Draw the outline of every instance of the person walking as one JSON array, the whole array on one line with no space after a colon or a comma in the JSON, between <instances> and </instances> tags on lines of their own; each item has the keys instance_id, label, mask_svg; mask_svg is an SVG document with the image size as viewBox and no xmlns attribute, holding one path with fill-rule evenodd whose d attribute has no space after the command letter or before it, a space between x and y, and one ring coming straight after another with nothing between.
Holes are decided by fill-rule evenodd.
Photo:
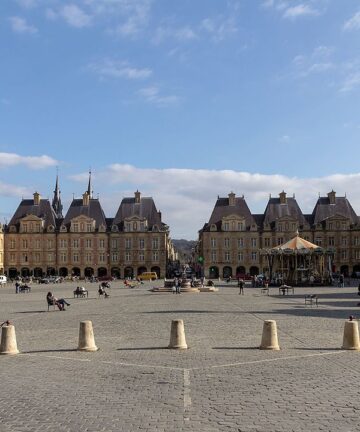
<instances>
[{"instance_id":1,"label":"person walking","mask_svg":"<svg viewBox=\"0 0 360 432\"><path fill-rule=\"evenodd\" d=\"M176 278L175 281L176 294L181 294L181 287L180 282L178 278Z\"/></svg>"},{"instance_id":2,"label":"person walking","mask_svg":"<svg viewBox=\"0 0 360 432\"><path fill-rule=\"evenodd\" d=\"M238 284L239 290L239 294L245 295L244 294L244 281L241 279L239 279Z\"/></svg>"}]
</instances>

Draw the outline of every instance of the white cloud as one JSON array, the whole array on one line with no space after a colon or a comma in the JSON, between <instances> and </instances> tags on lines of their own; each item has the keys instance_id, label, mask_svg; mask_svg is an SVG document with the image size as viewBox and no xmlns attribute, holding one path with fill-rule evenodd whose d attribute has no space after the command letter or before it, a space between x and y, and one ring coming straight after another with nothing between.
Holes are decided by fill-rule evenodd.
<instances>
[{"instance_id":1,"label":"white cloud","mask_svg":"<svg viewBox=\"0 0 360 432\"><path fill-rule=\"evenodd\" d=\"M41 169L50 167L55 166L59 164L59 162L52 158L46 155L38 156L21 156L17 154L13 153L9 153L1 152L0 155L0 167L4 168L6 167L10 167L18 165L24 165L31 169Z\"/></svg>"},{"instance_id":2,"label":"white cloud","mask_svg":"<svg viewBox=\"0 0 360 432\"><path fill-rule=\"evenodd\" d=\"M214 41L219 42L234 34L238 32L238 28L235 20L233 17L229 18L217 17L219 18L213 19L207 18L202 21L200 26L201 30L203 30L211 34Z\"/></svg>"},{"instance_id":3,"label":"white cloud","mask_svg":"<svg viewBox=\"0 0 360 432\"><path fill-rule=\"evenodd\" d=\"M159 44L166 40L173 39L179 42L187 42L198 38L198 36L194 30L188 26L178 28L161 26L156 29L155 34L152 40L155 44Z\"/></svg>"},{"instance_id":4,"label":"white cloud","mask_svg":"<svg viewBox=\"0 0 360 432\"><path fill-rule=\"evenodd\" d=\"M93 63L88 66L89 69L98 75L102 77L120 78L124 78L132 80L139 80L149 78L152 74L152 70L147 68L143 68L141 69L130 66L128 62L124 61L119 61L110 59L106 59L100 62Z\"/></svg>"},{"instance_id":5,"label":"white cloud","mask_svg":"<svg viewBox=\"0 0 360 432\"><path fill-rule=\"evenodd\" d=\"M27 196L31 195L31 190L25 187L13 185L11 184L7 184L1 181L0 182L0 196L5 197L16 197Z\"/></svg>"},{"instance_id":6,"label":"white cloud","mask_svg":"<svg viewBox=\"0 0 360 432\"><path fill-rule=\"evenodd\" d=\"M341 92L347 93L355 90L360 88L360 72L356 72L349 75L345 80L342 85L340 89L340 93Z\"/></svg>"},{"instance_id":7,"label":"white cloud","mask_svg":"<svg viewBox=\"0 0 360 432\"><path fill-rule=\"evenodd\" d=\"M36 27L31 25L27 23L26 19L17 16L9 17L9 21L14 32L24 34L24 33L33 34L37 33L38 31Z\"/></svg>"},{"instance_id":8,"label":"white cloud","mask_svg":"<svg viewBox=\"0 0 360 432\"><path fill-rule=\"evenodd\" d=\"M28 9L33 8L39 5L39 0L16 0L19 5L24 8Z\"/></svg>"},{"instance_id":9,"label":"white cloud","mask_svg":"<svg viewBox=\"0 0 360 432\"><path fill-rule=\"evenodd\" d=\"M277 196L284 188L290 197L294 192L301 208L304 213L311 213L318 197L319 192L324 196L332 189L336 190L342 197L346 192L355 210L360 208L360 196L356 187L360 182L360 173L346 175L338 174L325 177L303 178L280 175L268 175L228 170L162 169L145 169L123 164L112 164L102 172L97 172L96 182L99 188L103 185L108 194L101 193L100 200L108 217L114 215L123 196L133 196L133 192L138 189L145 196L152 196L158 209L162 211L163 221L170 226L172 237L193 239L197 238L197 232L209 219L218 195L225 198L230 191L234 191L238 196L244 195L250 209L253 213L262 213L266 206L269 195ZM125 185L127 189L114 195L110 190ZM72 178L86 184L87 174Z\"/></svg>"},{"instance_id":10,"label":"white cloud","mask_svg":"<svg viewBox=\"0 0 360 432\"><path fill-rule=\"evenodd\" d=\"M314 16L319 14L319 12L311 7L311 6L304 4L299 4L299 5L291 7L289 7L284 11L283 16L284 18L295 19L299 17L306 16Z\"/></svg>"},{"instance_id":11,"label":"white cloud","mask_svg":"<svg viewBox=\"0 0 360 432\"><path fill-rule=\"evenodd\" d=\"M348 21L346 21L343 28L348 31L351 30L355 30L360 29L360 11L359 11L353 15Z\"/></svg>"},{"instance_id":12,"label":"white cloud","mask_svg":"<svg viewBox=\"0 0 360 432\"><path fill-rule=\"evenodd\" d=\"M148 86L150 87L143 88L138 91L137 94L144 98L146 102L154 104L160 107L168 106L177 104L180 100L178 96L174 95L162 95L159 88L156 86Z\"/></svg>"},{"instance_id":13,"label":"white cloud","mask_svg":"<svg viewBox=\"0 0 360 432\"><path fill-rule=\"evenodd\" d=\"M64 6L60 9L59 14L71 27L81 28L90 26L92 22L92 17L86 13L80 8L74 4L70 4Z\"/></svg>"}]
</instances>

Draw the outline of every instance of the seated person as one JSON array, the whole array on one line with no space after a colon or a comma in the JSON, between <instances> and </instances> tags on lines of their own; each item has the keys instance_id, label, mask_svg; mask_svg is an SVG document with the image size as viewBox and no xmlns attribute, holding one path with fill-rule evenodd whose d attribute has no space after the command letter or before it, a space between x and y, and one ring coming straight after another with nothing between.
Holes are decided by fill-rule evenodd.
<instances>
[{"instance_id":1,"label":"seated person","mask_svg":"<svg viewBox=\"0 0 360 432\"><path fill-rule=\"evenodd\" d=\"M48 292L46 297L47 299L48 304L54 305L54 304L58 307L60 311L65 311L65 305L70 306L70 302L69 304L65 299L61 298L62 299L58 299L50 292Z\"/></svg>"},{"instance_id":2,"label":"seated person","mask_svg":"<svg viewBox=\"0 0 360 432\"><path fill-rule=\"evenodd\" d=\"M108 298L109 297L109 293L108 295L105 290L102 286L103 285L100 285L98 291L99 297L103 295L104 295L104 298Z\"/></svg>"}]
</instances>

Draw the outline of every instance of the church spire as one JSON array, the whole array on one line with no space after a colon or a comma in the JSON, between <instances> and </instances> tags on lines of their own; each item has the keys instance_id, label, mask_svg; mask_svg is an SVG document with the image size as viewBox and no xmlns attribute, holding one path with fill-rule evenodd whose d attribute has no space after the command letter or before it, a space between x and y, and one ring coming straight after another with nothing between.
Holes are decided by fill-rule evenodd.
<instances>
[{"instance_id":1,"label":"church spire","mask_svg":"<svg viewBox=\"0 0 360 432\"><path fill-rule=\"evenodd\" d=\"M52 202L52 206L54 210L57 217L59 218L63 218L62 211L63 207L61 201L59 186L58 171L56 177L56 182L55 187L54 194Z\"/></svg>"},{"instance_id":2,"label":"church spire","mask_svg":"<svg viewBox=\"0 0 360 432\"><path fill-rule=\"evenodd\" d=\"M89 176L88 187L87 191L89 198L92 198L92 193L93 191L91 189L91 168L89 171Z\"/></svg>"}]
</instances>

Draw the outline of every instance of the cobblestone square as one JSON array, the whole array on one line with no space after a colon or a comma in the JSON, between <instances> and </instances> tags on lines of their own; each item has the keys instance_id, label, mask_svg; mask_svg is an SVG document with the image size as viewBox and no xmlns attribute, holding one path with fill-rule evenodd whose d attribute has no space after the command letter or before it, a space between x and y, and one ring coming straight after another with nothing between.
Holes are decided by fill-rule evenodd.
<instances>
[{"instance_id":1,"label":"cobblestone square","mask_svg":"<svg viewBox=\"0 0 360 432\"><path fill-rule=\"evenodd\" d=\"M113 282L109 299L98 298L97 285L88 283L89 298L73 298L74 283L47 285L33 285L31 293L16 294L13 286L2 287L0 293L0 322L9 319L15 326L20 355L0 357L0 428L0 432L51 431L68 432L129 431L334 431L347 432L360 430L359 352L341 350L344 323L349 315L357 315L357 289L353 287L296 288L294 295L278 295L278 289L270 287L270 296L262 295L260 288L245 288L245 295L239 295L236 285L221 285L217 293L184 294L153 293L148 290L153 284L149 282L132 289L125 288L123 282ZM94 353L76 352L80 321L89 319L93 322L96 345L101 349ZM271 318L277 321L280 352L259 350L263 321ZM188 350L168 350L171 319L184 319ZM58 297L65 297L71 304L65 312L47 310L45 295L50 290ZM315 293L319 295L319 307L304 304L304 295Z\"/></svg>"}]
</instances>

